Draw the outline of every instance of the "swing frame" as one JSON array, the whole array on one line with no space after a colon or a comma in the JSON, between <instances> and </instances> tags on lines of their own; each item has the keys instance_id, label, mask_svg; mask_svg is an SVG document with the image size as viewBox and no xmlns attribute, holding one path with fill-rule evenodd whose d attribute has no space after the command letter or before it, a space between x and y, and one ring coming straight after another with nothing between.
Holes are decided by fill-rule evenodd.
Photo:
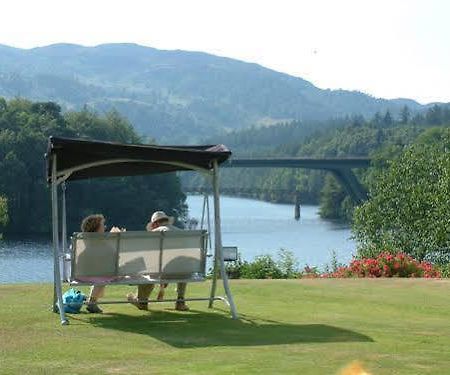
<instances>
[{"instance_id":1,"label":"swing frame","mask_svg":"<svg viewBox=\"0 0 450 375\"><path fill-rule=\"evenodd\" d=\"M214 198L214 246L212 280L209 298L185 298L186 301L200 300L209 302L208 307L212 308L215 300L225 301L229 306L232 319L238 319L237 311L229 285L222 249L220 210L219 175L219 164L225 161L231 156L231 152L223 145L189 146L161 146L125 144L92 140L56 137L49 137L47 152L45 156L47 161L47 180L51 188L52 214L52 235L53 245L54 275L53 311L59 313L61 324L66 325L70 323L63 308L61 267L67 255L66 193L66 181L100 177L112 177L174 172L179 171L197 171L211 178ZM217 282L219 272L227 298L216 296ZM61 190L61 218L59 214L58 200L59 190ZM203 223L205 208L208 204L208 227L209 225L209 204L204 202L202 218ZM104 303L130 303L127 301L112 301ZM60 233L62 238L60 243Z\"/></svg>"}]
</instances>

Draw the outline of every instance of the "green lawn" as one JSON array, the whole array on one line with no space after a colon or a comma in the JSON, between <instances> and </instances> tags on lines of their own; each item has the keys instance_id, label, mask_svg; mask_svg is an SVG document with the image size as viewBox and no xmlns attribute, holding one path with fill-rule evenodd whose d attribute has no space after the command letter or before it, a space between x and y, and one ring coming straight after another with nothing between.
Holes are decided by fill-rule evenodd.
<instances>
[{"instance_id":1,"label":"green lawn","mask_svg":"<svg viewBox=\"0 0 450 375\"><path fill-rule=\"evenodd\" d=\"M61 326L57 315L48 310L53 288L50 284L14 285L0 285L0 374L55 373L78 374L334 374L353 360L359 360L367 370L374 374L450 374L450 280L398 279L345 279L305 280L232 280L231 285L241 319L237 321L231 319L225 306L220 302L216 302L217 309L209 310L206 302L190 302L191 312L174 312L172 304L160 304L153 306L150 312L143 312L130 305L104 305L104 315L82 313L70 315L70 326ZM190 296L208 296L209 284L191 284L188 289ZM122 298L133 287L110 287L105 298Z\"/></svg>"}]
</instances>

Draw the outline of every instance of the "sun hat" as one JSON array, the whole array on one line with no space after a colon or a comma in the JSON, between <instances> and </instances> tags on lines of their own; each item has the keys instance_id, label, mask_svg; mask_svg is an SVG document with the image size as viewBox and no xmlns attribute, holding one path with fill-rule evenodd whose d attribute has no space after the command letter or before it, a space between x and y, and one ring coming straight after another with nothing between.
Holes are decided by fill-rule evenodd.
<instances>
[{"instance_id":1,"label":"sun hat","mask_svg":"<svg viewBox=\"0 0 450 375\"><path fill-rule=\"evenodd\" d=\"M173 224L175 218L167 216L165 212L163 211L157 211L153 213L151 217L151 223L153 223L157 221L165 219L169 221L169 224Z\"/></svg>"}]
</instances>

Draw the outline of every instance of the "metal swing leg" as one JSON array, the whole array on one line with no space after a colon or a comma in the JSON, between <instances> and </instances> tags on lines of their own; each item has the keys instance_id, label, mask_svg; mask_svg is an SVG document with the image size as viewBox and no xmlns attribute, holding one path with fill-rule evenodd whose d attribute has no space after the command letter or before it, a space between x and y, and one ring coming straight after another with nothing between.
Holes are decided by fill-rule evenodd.
<instances>
[{"instance_id":1,"label":"metal swing leg","mask_svg":"<svg viewBox=\"0 0 450 375\"><path fill-rule=\"evenodd\" d=\"M231 291L229 287L228 278L226 271L222 250L221 228L220 217L220 203L219 194L218 171L218 163L216 159L213 165L214 166L213 175L214 205L215 235L215 250L213 276L209 306L210 308L212 308L216 289L218 272L217 268L220 264L220 272L224 288L230 307L231 314L233 319L238 319L238 315Z\"/></svg>"},{"instance_id":2,"label":"metal swing leg","mask_svg":"<svg viewBox=\"0 0 450 375\"><path fill-rule=\"evenodd\" d=\"M54 313L59 310L61 324L64 325L70 324L67 318L66 319L62 298L62 290L60 270L59 236L58 229L58 212L57 179L56 172L57 160L56 155L52 155L52 177L51 181L52 209L52 220L53 242L54 270L54 286L53 309Z\"/></svg>"}]
</instances>

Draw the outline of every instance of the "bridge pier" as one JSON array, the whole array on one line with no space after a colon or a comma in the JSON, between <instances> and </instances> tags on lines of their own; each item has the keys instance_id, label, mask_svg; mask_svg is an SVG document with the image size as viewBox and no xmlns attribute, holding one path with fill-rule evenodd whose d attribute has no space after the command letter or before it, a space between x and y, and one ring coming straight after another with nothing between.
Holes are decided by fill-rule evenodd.
<instances>
[{"instance_id":1,"label":"bridge pier","mask_svg":"<svg viewBox=\"0 0 450 375\"><path fill-rule=\"evenodd\" d=\"M295 204L294 213L294 217L297 222L300 218L300 194L297 190L294 194L294 206Z\"/></svg>"}]
</instances>

